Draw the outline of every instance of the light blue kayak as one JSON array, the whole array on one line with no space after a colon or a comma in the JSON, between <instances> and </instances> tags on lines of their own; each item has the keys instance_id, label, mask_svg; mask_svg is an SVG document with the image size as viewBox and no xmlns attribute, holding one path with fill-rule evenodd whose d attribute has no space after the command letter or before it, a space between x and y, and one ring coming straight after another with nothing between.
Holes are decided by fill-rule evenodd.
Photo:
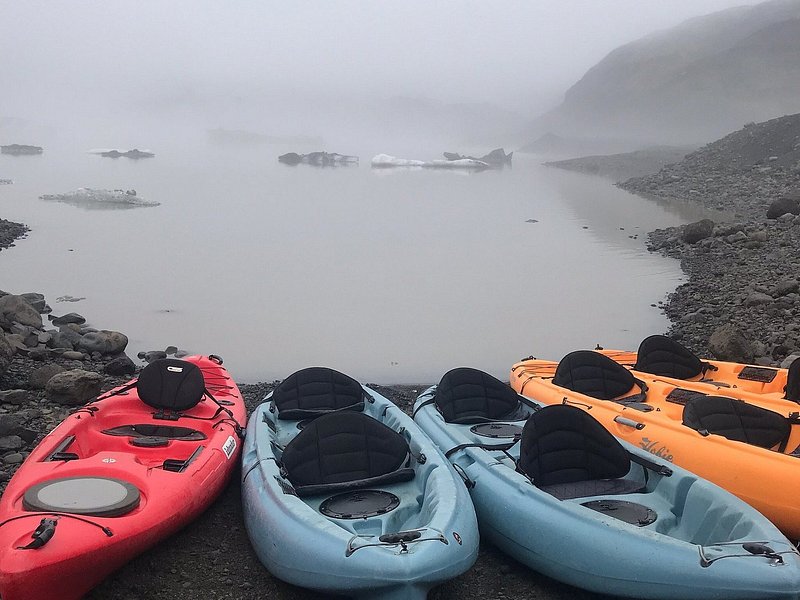
<instances>
[{"instance_id":1,"label":"light blue kayak","mask_svg":"<svg viewBox=\"0 0 800 600\"><path fill-rule=\"evenodd\" d=\"M446 373L439 385L424 391L415 402L414 419L448 457L469 488L477 512L482 536L522 563L560 581L595 592L647 599L787 599L800 597L800 558L794 546L764 516L726 491L678 467L614 438L584 408L567 405L540 407L489 375L473 369L461 368Z\"/></svg>"},{"instance_id":2,"label":"light blue kayak","mask_svg":"<svg viewBox=\"0 0 800 600\"><path fill-rule=\"evenodd\" d=\"M272 574L287 582L327 593L351 595L358 598L423 599L431 587L468 570L477 558L478 536L476 516L466 488L442 454L405 413L387 399L344 374L326 368L316 367L299 371L282 382L251 415L243 451L242 490L245 525L256 554Z\"/></svg>"}]
</instances>

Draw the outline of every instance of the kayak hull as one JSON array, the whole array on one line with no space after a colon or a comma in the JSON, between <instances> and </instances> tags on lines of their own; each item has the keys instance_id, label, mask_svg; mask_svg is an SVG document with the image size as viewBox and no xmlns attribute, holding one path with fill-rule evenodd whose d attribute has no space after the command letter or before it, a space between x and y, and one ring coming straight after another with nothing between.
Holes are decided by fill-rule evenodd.
<instances>
[{"instance_id":1,"label":"kayak hull","mask_svg":"<svg viewBox=\"0 0 800 600\"><path fill-rule=\"evenodd\" d=\"M208 398L184 413L199 419L182 418L168 423L152 419L154 410L139 400L135 388L118 395L112 395L72 414L43 439L13 477L0 500L0 596L4 600L31 600L58 596L64 600L78 599L123 564L195 519L215 500L227 483L237 463L241 445L231 419L212 418L217 408ZM117 516L101 516L54 510L39 510L28 505L31 489L54 482L77 481L86 486L86 480L123 482L138 494L138 501L126 512ZM206 387L218 401L224 402L238 423L246 423L244 403L238 390L225 369L207 357L196 356L185 359L201 369ZM170 439L163 445L149 447L133 445L134 436L109 434L108 430L137 424L185 427L203 436L201 440ZM22 549L32 541L32 535L44 518L56 521L53 537L38 549ZM164 469L165 460L185 461L194 456L181 472ZM59 460L57 452L75 455Z\"/></svg>"},{"instance_id":2,"label":"kayak hull","mask_svg":"<svg viewBox=\"0 0 800 600\"><path fill-rule=\"evenodd\" d=\"M432 586L465 572L477 559L478 537L476 517L466 490L447 462L407 415L385 398L365 387L369 399L363 411L396 431L402 431L409 443L413 457L425 456L424 464L414 461L415 477L409 481L380 485L368 489L395 495L399 502L398 506L385 513L357 519L325 517L321 512L322 505L332 495L324 494L300 498L289 491L290 485L282 476L275 444L284 447L297 433L297 421L278 420L270 410L270 395L254 412L249 425L244 450L242 476L242 496L246 529L253 547L262 562L272 574L289 583L331 594L346 594L361 598L423 599ZM418 530L421 537L404 545L378 541L381 535Z\"/></svg>"},{"instance_id":3,"label":"kayak hull","mask_svg":"<svg viewBox=\"0 0 800 600\"><path fill-rule=\"evenodd\" d=\"M527 566L560 581L598 593L638 598L679 599L718 599L797 598L800 593L800 558L788 540L760 514L723 490L682 469L673 467L671 477L650 473L644 490L636 493L560 500L536 487L513 467L519 455L519 443L504 451L469 446L454 452L449 457L468 485L477 513L482 537ZM415 407L417 423L443 452L467 444L498 444L506 440L491 440L474 434L468 425L446 423L433 404L422 404L435 394L435 386L421 395ZM649 508L658 516L653 523L640 527L591 510L582 504L596 500L633 502ZM766 559L737 555L748 540L766 541L781 549L784 563L777 568ZM508 423L522 427L536 405L528 402L529 412ZM703 567L702 554L726 557ZM630 452L646 458L647 454L625 444Z\"/></svg>"}]
</instances>

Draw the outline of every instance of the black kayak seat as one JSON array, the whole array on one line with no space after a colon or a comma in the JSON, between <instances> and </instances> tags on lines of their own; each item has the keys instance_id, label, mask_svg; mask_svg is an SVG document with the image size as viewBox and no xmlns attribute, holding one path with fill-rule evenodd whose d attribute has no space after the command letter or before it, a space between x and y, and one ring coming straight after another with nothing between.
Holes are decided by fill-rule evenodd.
<instances>
[{"instance_id":1,"label":"black kayak seat","mask_svg":"<svg viewBox=\"0 0 800 600\"><path fill-rule=\"evenodd\" d=\"M783 450L791 432L791 424L783 415L736 399L720 396L697 396L688 400L683 411L683 424L704 434L716 434L729 439L765 448L772 448L778 445Z\"/></svg>"},{"instance_id":2,"label":"black kayak seat","mask_svg":"<svg viewBox=\"0 0 800 600\"><path fill-rule=\"evenodd\" d=\"M631 459L626 449L595 419L580 408L568 405L550 405L532 414L526 423L522 433L517 470L529 477L534 485L561 500L588 496L625 494L640 491L646 485L642 480L625 479L631 468Z\"/></svg>"},{"instance_id":3,"label":"black kayak seat","mask_svg":"<svg viewBox=\"0 0 800 600\"><path fill-rule=\"evenodd\" d=\"M447 371L437 386L434 399L436 407L448 423L461 424L472 424L515 419L520 405L520 398L512 388L485 372L470 367L460 367Z\"/></svg>"},{"instance_id":4,"label":"black kayak seat","mask_svg":"<svg viewBox=\"0 0 800 600\"><path fill-rule=\"evenodd\" d=\"M795 402L800 403L800 358L793 361L789 366L787 376L787 383L785 389L785 398Z\"/></svg>"},{"instance_id":5,"label":"black kayak seat","mask_svg":"<svg viewBox=\"0 0 800 600\"><path fill-rule=\"evenodd\" d=\"M637 352L637 361L633 369L655 375L675 378L685 380L693 379L703 374L705 369L703 361L692 352L681 344L667 336L659 335L652 335L642 341Z\"/></svg>"},{"instance_id":6,"label":"black kayak seat","mask_svg":"<svg viewBox=\"0 0 800 600\"><path fill-rule=\"evenodd\" d=\"M197 405L202 399L205 392L205 382L202 372L198 366L190 362L171 358L157 359L143 368L139 375L136 385L137 392L141 400L146 404L154 408L165 411L180 411L189 409Z\"/></svg>"},{"instance_id":7,"label":"black kayak seat","mask_svg":"<svg viewBox=\"0 0 800 600\"><path fill-rule=\"evenodd\" d=\"M279 419L298 420L317 417L330 412L344 410L363 411L365 393L359 382L344 373L325 367L310 367L295 372L280 383L271 396Z\"/></svg>"},{"instance_id":8,"label":"black kayak seat","mask_svg":"<svg viewBox=\"0 0 800 600\"><path fill-rule=\"evenodd\" d=\"M597 352L585 350L578 350L565 355L557 366L552 382L555 385L601 400L611 400L627 394L636 384L636 380L630 371L612 359Z\"/></svg>"},{"instance_id":9,"label":"black kayak seat","mask_svg":"<svg viewBox=\"0 0 800 600\"><path fill-rule=\"evenodd\" d=\"M286 445L281 458L282 468L299 496L339 492L368 487L380 486L412 479L415 473L410 466L410 448L404 437L379 421L363 413L341 411L320 416L306 426Z\"/></svg>"}]
</instances>

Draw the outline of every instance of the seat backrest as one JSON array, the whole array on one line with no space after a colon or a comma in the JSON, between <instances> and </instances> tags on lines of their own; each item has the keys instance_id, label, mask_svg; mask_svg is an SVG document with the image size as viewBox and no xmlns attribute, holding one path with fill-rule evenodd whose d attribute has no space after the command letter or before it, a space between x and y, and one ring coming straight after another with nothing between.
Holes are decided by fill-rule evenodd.
<instances>
[{"instance_id":1,"label":"seat backrest","mask_svg":"<svg viewBox=\"0 0 800 600\"><path fill-rule=\"evenodd\" d=\"M203 375L199 367L191 362L171 358L157 359L144 367L139 375L136 386L137 392L141 400L151 407L162 410L175 411L186 410L193 407L199 403L205 391L205 383Z\"/></svg>"},{"instance_id":2,"label":"seat backrest","mask_svg":"<svg viewBox=\"0 0 800 600\"><path fill-rule=\"evenodd\" d=\"M631 465L629 454L616 439L597 421L582 409L568 405L550 405L532 414L523 429L520 445L520 453L517 469L531 478L538 487L602 479L616 479L625 476L629 472Z\"/></svg>"},{"instance_id":3,"label":"seat backrest","mask_svg":"<svg viewBox=\"0 0 800 600\"><path fill-rule=\"evenodd\" d=\"M404 468L410 456L410 450L405 438L387 426L363 413L343 411L331 413L318 417L301 430L285 448L281 458L281 463L299 496L374 485L380 482L407 480L413 477L414 469Z\"/></svg>"},{"instance_id":4,"label":"seat backrest","mask_svg":"<svg viewBox=\"0 0 800 600\"><path fill-rule=\"evenodd\" d=\"M435 404L447 422L459 424L476 423L502 419L514 413L521 403L519 397L513 389L487 373L469 367L461 367L447 371L436 388Z\"/></svg>"},{"instance_id":5,"label":"seat backrest","mask_svg":"<svg viewBox=\"0 0 800 600\"><path fill-rule=\"evenodd\" d=\"M327 367L310 367L296 372L288 377L273 391L272 398L279 419L297 420L316 417L330 412L344 410L363 411L365 393L359 382L347 375Z\"/></svg>"},{"instance_id":6,"label":"seat backrest","mask_svg":"<svg viewBox=\"0 0 800 600\"><path fill-rule=\"evenodd\" d=\"M796 402L800 403L800 358L793 360L788 369L787 378L787 383L785 389L785 398Z\"/></svg>"},{"instance_id":7,"label":"seat backrest","mask_svg":"<svg viewBox=\"0 0 800 600\"><path fill-rule=\"evenodd\" d=\"M559 386L597 399L608 400L621 396L629 392L635 384L635 379L630 371L610 358L597 352L585 350L579 350L567 354L558 364L552 383Z\"/></svg>"},{"instance_id":8,"label":"seat backrest","mask_svg":"<svg viewBox=\"0 0 800 600\"><path fill-rule=\"evenodd\" d=\"M696 355L679 343L664 335L652 335L642 340L637 353L637 361L633 369L651 374L687 380L697 377L703 373L703 363Z\"/></svg>"},{"instance_id":9,"label":"seat backrest","mask_svg":"<svg viewBox=\"0 0 800 600\"><path fill-rule=\"evenodd\" d=\"M697 396L687 401L683 413L683 424L702 433L706 432L720 435L726 438L770 449L778 444L783 445L788 439L791 429L789 421L778 413L731 398L719 396Z\"/></svg>"}]
</instances>

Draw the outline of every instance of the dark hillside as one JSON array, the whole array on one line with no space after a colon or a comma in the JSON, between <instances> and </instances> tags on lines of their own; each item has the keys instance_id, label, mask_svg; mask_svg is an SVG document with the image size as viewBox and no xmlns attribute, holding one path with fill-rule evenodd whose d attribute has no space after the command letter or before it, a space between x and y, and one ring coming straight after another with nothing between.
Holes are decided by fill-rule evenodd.
<instances>
[{"instance_id":1,"label":"dark hillside","mask_svg":"<svg viewBox=\"0 0 800 600\"><path fill-rule=\"evenodd\" d=\"M800 193L800 114L793 114L757 124L751 124L687 155L683 161L666 166L654 174L629 180L619 185L626 190L647 195L692 199L710 207L733 211L746 215L763 217L768 206L775 199Z\"/></svg>"},{"instance_id":2,"label":"dark hillside","mask_svg":"<svg viewBox=\"0 0 800 600\"><path fill-rule=\"evenodd\" d=\"M758 5L738 7L692 19L670 29L654 33L616 49L588 71L566 94L562 105L538 119L531 138L549 130L563 136L612 136L675 144L700 142L717 137L750 121L759 121L800 110L800 0L772 0Z\"/></svg>"}]
</instances>

